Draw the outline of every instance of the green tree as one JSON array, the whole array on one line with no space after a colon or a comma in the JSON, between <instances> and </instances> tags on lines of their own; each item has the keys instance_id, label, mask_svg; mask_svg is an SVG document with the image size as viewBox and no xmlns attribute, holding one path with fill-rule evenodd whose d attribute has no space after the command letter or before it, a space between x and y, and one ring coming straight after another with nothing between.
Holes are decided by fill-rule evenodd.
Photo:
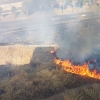
<instances>
[{"instance_id":1,"label":"green tree","mask_svg":"<svg viewBox=\"0 0 100 100\"><path fill-rule=\"evenodd\" d=\"M38 10L39 9L39 5L40 1L39 3L40 0L23 0L22 4L22 8L23 12L28 16L30 13L34 13L33 12Z\"/></svg>"},{"instance_id":2,"label":"green tree","mask_svg":"<svg viewBox=\"0 0 100 100\"><path fill-rule=\"evenodd\" d=\"M62 4L63 4L61 8L62 9L62 13L63 13L64 7L64 2L72 7L72 11L73 11L73 7L71 5L73 0L62 0Z\"/></svg>"},{"instance_id":3,"label":"green tree","mask_svg":"<svg viewBox=\"0 0 100 100\"><path fill-rule=\"evenodd\" d=\"M64 1L68 4L71 4L73 0L66 0Z\"/></svg>"},{"instance_id":4,"label":"green tree","mask_svg":"<svg viewBox=\"0 0 100 100\"><path fill-rule=\"evenodd\" d=\"M11 11L15 16L16 14L17 8L13 6L12 5Z\"/></svg>"},{"instance_id":5,"label":"green tree","mask_svg":"<svg viewBox=\"0 0 100 100\"><path fill-rule=\"evenodd\" d=\"M2 8L0 6L0 16L2 13Z\"/></svg>"},{"instance_id":6,"label":"green tree","mask_svg":"<svg viewBox=\"0 0 100 100\"><path fill-rule=\"evenodd\" d=\"M89 0L81 0L81 2L85 3L89 2Z\"/></svg>"},{"instance_id":7,"label":"green tree","mask_svg":"<svg viewBox=\"0 0 100 100\"><path fill-rule=\"evenodd\" d=\"M95 4L97 0L88 0L89 3L94 4Z\"/></svg>"},{"instance_id":8,"label":"green tree","mask_svg":"<svg viewBox=\"0 0 100 100\"><path fill-rule=\"evenodd\" d=\"M30 1L24 0L22 4L22 9L25 14L28 15L30 8L30 4L32 3L28 2Z\"/></svg>"},{"instance_id":9,"label":"green tree","mask_svg":"<svg viewBox=\"0 0 100 100\"><path fill-rule=\"evenodd\" d=\"M22 9L24 13L28 16L30 14L35 12L36 11L40 10L40 7L44 8L46 10L50 10L51 8L51 3L55 0L23 0L22 5Z\"/></svg>"},{"instance_id":10,"label":"green tree","mask_svg":"<svg viewBox=\"0 0 100 100\"><path fill-rule=\"evenodd\" d=\"M52 6L51 5L53 1L49 0L42 0L40 4L40 5L43 4L41 5L45 8L44 9L48 11L49 10L51 10Z\"/></svg>"},{"instance_id":11,"label":"green tree","mask_svg":"<svg viewBox=\"0 0 100 100\"><path fill-rule=\"evenodd\" d=\"M77 0L79 1L84 3L84 4L88 3L92 4L96 2L96 0Z\"/></svg>"},{"instance_id":12,"label":"green tree","mask_svg":"<svg viewBox=\"0 0 100 100\"><path fill-rule=\"evenodd\" d=\"M0 18L1 20L2 9L0 6Z\"/></svg>"}]
</instances>

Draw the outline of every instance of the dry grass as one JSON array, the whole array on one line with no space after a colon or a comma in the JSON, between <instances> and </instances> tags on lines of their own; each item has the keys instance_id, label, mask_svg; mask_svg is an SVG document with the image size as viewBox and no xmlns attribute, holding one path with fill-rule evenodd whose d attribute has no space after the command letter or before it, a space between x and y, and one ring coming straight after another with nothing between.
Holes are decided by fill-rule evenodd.
<instances>
[{"instance_id":1,"label":"dry grass","mask_svg":"<svg viewBox=\"0 0 100 100\"><path fill-rule=\"evenodd\" d=\"M44 64L40 66L39 67L37 63L37 66L25 65L20 67L16 67L15 70L12 66L10 71L14 74L10 77L6 76L1 80L0 79L0 84L2 84L0 87L0 91L1 89L5 91L5 93L0 94L0 100L43 100L41 99L45 100L45 98L47 98L46 100L82 100L90 100L90 99L83 99L89 97L94 98L97 94L100 88L99 87L99 83L97 84L89 85L89 83L93 83L97 81L92 82L94 81L93 80L86 78L85 78L75 75L65 72L61 69L57 69L55 65L53 69L50 63L47 67L45 64ZM80 88L80 86L88 84L84 89L84 87ZM93 88L93 92L91 89L92 88L86 88L91 86ZM60 96L54 96L54 95L58 94ZM51 98L52 95L53 97ZM81 89L81 93L80 91ZM97 100L96 98L95 100ZM62 99L59 99L60 98ZM92 100L94 99L91 99Z\"/></svg>"},{"instance_id":2,"label":"dry grass","mask_svg":"<svg viewBox=\"0 0 100 100\"><path fill-rule=\"evenodd\" d=\"M4 73L4 77L3 77L0 79L0 100L93 100L94 98L97 98L99 100L98 97L99 95L97 95L99 92L100 88L99 88L99 83L100 81L76 75L73 74L65 72L60 66L57 66L53 63L53 60L52 57L50 56L50 52L49 52L51 48L37 48L37 51L36 50L34 55L37 60L34 61L32 64L27 64L27 65L20 65L20 67L17 67L15 65L6 65L6 66L2 66L5 67L5 69L2 70L2 72L6 72L7 74ZM43 55L47 55L47 57L43 59L44 56ZM43 60L41 60L41 55ZM89 97L93 99L88 99ZM34 60L34 57L31 60ZM37 57L40 57L40 58L37 59ZM2 74L0 74L0 77ZM97 84L94 84L94 83L97 83ZM91 88L94 88L91 90ZM97 97L94 96L97 95ZM40 61L42 61L41 63ZM7 70L6 68L8 68ZM90 85L90 83L92 84ZM85 87L83 85L85 85ZM90 89L89 87L91 87ZM91 97L90 97L91 94ZM1 66L0 67L1 68Z\"/></svg>"},{"instance_id":3,"label":"dry grass","mask_svg":"<svg viewBox=\"0 0 100 100\"><path fill-rule=\"evenodd\" d=\"M53 45L45 45L47 46L43 45L42 46L36 45L10 45L8 46L0 46L0 65L12 64L16 65L20 65L29 64L34 53L35 48L41 47L39 48L46 47L57 47ZM41 57L42 60L44 58L43 57L39 56ZM41 54L42 53L38 54L41 55ZM48 52L50 52L49 50ZM44 55L45 56L44 59L46 56ZM37 58L38 60L38 57Z\"/></svg>"},{"instance_id":4,"label":"dry grass","mask_svg":"<svg viewBox=\"0 0 100 100\"><path fill-rule=\"evenodd\" d=\"M0 46L0 65L4 65L8 63L16 65L20 65L29 64L30 63L30 59L32 58L33 53L35 49L35 47L34 46L30 46L18 45L13 46L15 45L11 46Z\"/></svg>"},{"instance_id":5,"label":"dry grass","mask_svg":"<svg viewBox=\"0 0 100 100\"><path fill-rule=\"evenodd\" d=\"M100 86L100 84L95 83L89 86L84 86L83 88L74 90L73 91L69 91L71 92L67 94L64 93L64 100L99 100L100 98L100 91L99 93L100 89L99 84Z\"/></svg>"}]
</instances>

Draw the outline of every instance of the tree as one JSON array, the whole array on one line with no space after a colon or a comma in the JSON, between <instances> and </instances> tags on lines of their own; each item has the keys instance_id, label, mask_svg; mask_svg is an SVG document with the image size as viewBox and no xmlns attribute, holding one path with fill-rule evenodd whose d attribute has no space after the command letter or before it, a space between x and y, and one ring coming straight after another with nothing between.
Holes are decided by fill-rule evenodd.
<instances>
[{"instance_id":1,"label":"tree","mask_svg":"<svg viewBox=\"0 0 100 100\"><path fill-rule=\"evenodd\" d=\"M24 0L22 4L22 9L24 13L28 16L30 8L30 4L32 4L26 0Z\"/></svg>"},{"instance_id":2,"label":"tree","mask_svg":"<svg viewBox=\"0 0 100 100\"><path fill-rule=\"evenodd\" d=\"M76 1L75 5L77 8L77 13L79 8L80 10L81 8L81 11L84 5L87 1L88 0L77 0L77 3Z\"/></svg>"},{"instance_id":3,"label":"tree","mask_svg":"<svg viewBox=\"0 0 100 100\"><path fill-rule=\"evenodd\" d=\"M72 0L63 0L63 2L67 3L64 5L62 5L62 12L63 14L63 9L67 7L68 6L70 6L72 9L73 12L73 7L74 7L72 3L74 1Z\"/></svg>"},{"instance_id":4,"label":"tree","mask_svg":"<svg viewBox=\"0 0 100 100\"><path fill-rule=\"evenodd\" d=\"M1 20L2 9L0 6L0 18Z\"/></svg>"},{"instance_id":5,"label":"tree","mask_svg":"<svg viewBox=\"0 0 100 100\"><path fill-rule=\"evenodd\" d=\"M73 0L67 0L65 1L69 6L71 4Z\"/></svg>"},{"instance_id":6,"label":"tree","mask_svg":"<svg viewBox=\"0 0 100 100\"><path fill-rule=\"evenodd\" d=\"M47 11L52 9L52 6L51 5L53 1L49 0L40 0L39 6L40 5L41 7L41 4L45 11L46 10Z\"/></svg>"},{"instance_id":7,"label":"tree","mask_svg":"<svg viewBox=\"0 0 100 100\"><path fill-rule=\"evenodd\" d=\"M83 3L86 4L87 3L92 4L96 2L96 0L78 0L78 1Z\"/></svg>"},{"instance_id":8,"label":"tree","mask_svg":"<svg viewBox=\"0 0 100 100\"><path fill-rule=\"evenodd\" d=\"M22 5L22 9L24 13L28 16L28 15L33 13L41 9L45 10L49 11L47 10L51 10L52 6L51 7L51 2L55 1L53 0L23 0Z\"/></svg>"},{"instance_id":9,"label":"tree","mask_svg":"<svg viewBox=\"0 0 100 100\"><path fill-rule=\"evenodd\" d=\"M97 0L89 0L87 1L93 5L94 3L95 5Z\"/></svg>"},{"instance_id":10,"label":"tree","mask_svg":"<svg viewBox=\"0 0 100 100\"><path fill-rule=\"evenodd\" d=\"M15 16L16 14L17 8L13 6L12 5L11 11Z\"/></svg>"},{"instance_id":11,"label":"tree","mask_svg":"<svg viewBox=\"0 0 100 100\"><path fill-rule=\"evenodd\" d=\"M2 8L0 6L0 16L2 13Z\"/></svg>"},{"instance_id":12,"label":"tree","mask_svg":"<svg viewBox=\"0 0 100 100\"><path fill-rule=\"evenodd\" d=\"M34 12L38 10L39 9L39 5L40 1L39 3L40 0L23 0L22 5L22 9L24 13L28 16L29 14Z\"/></svg>"},{"instance_id":13,"label":"tree","mask_svg":"<svg viewBox=\"0 0 100 100\"><path fill-rule=\"evenodd\" d=\"M85 4L89 2L89 0L81 0L81 2L83 2Z\"/></svg>"}]
</instances>

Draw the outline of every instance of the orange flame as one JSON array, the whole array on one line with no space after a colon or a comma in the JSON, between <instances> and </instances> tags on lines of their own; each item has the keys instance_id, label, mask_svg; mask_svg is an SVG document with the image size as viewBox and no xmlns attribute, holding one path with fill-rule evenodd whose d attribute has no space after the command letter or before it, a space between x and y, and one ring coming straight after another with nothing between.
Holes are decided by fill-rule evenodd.
<instances>
[{"instance_id":1,"label":"orange flame","mask_svg":"<svg viewBox=\"0 0 100 100\"><path fill-rule=\"evenodd\" d=\"M97 72L96 68L94 71L90 71L88 67L89 63L86 63L82 65L75 65L71 62L69 60L65 60L63 61L59 59L55 59L55 63L58 65L62 66L65 71L76 74L81 75L83 75L97 79L100 79L100 73L97 73Z\"/></svg>"}]
</instances>

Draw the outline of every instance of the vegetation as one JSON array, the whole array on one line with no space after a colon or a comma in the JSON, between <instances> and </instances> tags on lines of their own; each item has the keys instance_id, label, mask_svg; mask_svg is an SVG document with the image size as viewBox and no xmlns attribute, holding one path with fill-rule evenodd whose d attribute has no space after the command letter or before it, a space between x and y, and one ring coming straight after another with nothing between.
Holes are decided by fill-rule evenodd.
<instances>
[{"instance_id":1,"label":"vegetation","mask_svg":"<svg viewBox=\"0 0 100 100\"><path fill-rule=\"evenodd\" d=\"M68 4L71 4L73 0L66 0L64 1Z\"/></svg>"},{"instance_id":2,"label":"vegetation","mask_svg":"<svg viewBox=\"0 0 100 100\"><path fill-rule=\"evenodd\" d=\"M2 13L2 8L0 6L0 16Z\"/></svg>"},{"instance_id":3,"label":"vegetation","mask_svg":"<svg viewBox=\"0 0 100 100\"><path fill-rule=\"evenodd\" d=\"M82 8L87 2L89 6L89 7L95 3L95 0L77 0L74 6L72 3L74 0L24 0L22 6L23 12L27 15L28 15L36 11L43 10L48 11L49 10L53 10L54 8L58 8L62 9L62 14L63 12L63 10L67 8L67 6L70 6L72 9L75 5L75 7ZM66 5L59 5L58 1L59 3L59 1L63 3L62 4L64 3Z\"/></svg>"},{"instance_id":4,"label":"vegetation","mask_svg":"<svg viewBox=\"0 0 100 100\"><path fill-rule=\"evenodd\" d=\"M32 9L32 5L34 8L32 0L28 1L29 0L24 0L22 4L22 9L25 14L26 14L27 16Z\"/></svg>"},{"instance_id":5,"label":"vegetation","mask_svg":"<svg viewBox=\"0 0 100 100\"><path fill-rule=\"evenodd\" d=\"M34 12L39 11L48 11L46 12L51 11L53 11L54 8L57 8L62 10L62 14L64 10L68 8L66 7L71 7L72 8L72 12L75 7L82 8L87 2L89 7L90 7L94 4L96 4L99 8L99 4L95 2L97 1L95 0L76 0L76 2L74 5L73 2L75 0L23 0L22 3L22 9L23 13L27 15L27 16L34 13ZM13 6L11 9L12 13L15 14L16 12L16 7ZM0 15L2 13L2 9L0 6ZM60 5L59 2L62 2L63 5Z\"/></svg>"},{"instance_id":6,"label":"vegetation","mask_svg":"<svg viewBox=\"0 0 100 100\"><path fill-rule=\"evenodd\" d=\"M64 71L61 66L58 66L54 63L52 55L50 54L50 50L54 48L48 47L49 48L43 47L45 48L36 48L35 52L34 50L34 55L31 59L30 64L26 65L17 66L8 64L6 65L1 65L0 68L0 100L100 100L97 98L100 98L99 93L100 89L99 84L100 86L100 80L98 80L82 76L80 76L70 73Z\"/></svg>"},{"instance_id":7,"label":"vegetation","mask_svg":"<svg viewBox=\"0 0 100 100\"><path fill-rule=\"evenodd\" d=\"M63 99L61 100L99 100L100 98L100 91L99 93L100 87L99 86L100 84L95 83L91 85L87 87L88 86L83 86L82 88L78 89L74 89L68 93L66 92L64 92L62 96L63 96ZM58 98L58 100L59 100L59 99Z\"/></svg>"},{"instance_id":8,"label":"vegetation","mask_svg":"<svg viewBox=\"0 0 100 100\"><path fill-rule=\"evenodd\" d=\"M69 73L63 71L63 69L58 66L58 67L53 64L50 63L44 64L35 63L34 65L25 65L20 67L16 66L7 65L7 67L5 66L0 66L0 70L4 73L0 74L2 77L0 80L0 100L9 100L7 99L14 100L39 100L50 97L49 98L51 100L51 95L52 96L60 94L57 97L61 96L61 99L58 98L58 100L84 100L84 97L85 98L89 98L91 95L91 99L85 99L86 100L93 100L95 99L95 95L97 99L94 100L96 100L99 100L99 93L98 91L100 90L99 85L99 83L95 84L92 83L100 81L92 79L91 79L84 77L79 76ZM85 89L78 87L80 86L88 84L90 84L91 82L93 85L88 85L87 87L84 88ZM89 87L91 86L91 88L86 88ZM54 99L52 99L52 100L56 100ZM83 99L78 99L81 98ZM55 98L54 96L53 98ZM49 100L48 98L47 100ZM5 76L2 76L3 75Z\"/></svg>"},{"instance_id":9,"label":"vegetation","mask_svg":"<svg viewBox=\"0 0 100 100\"><path fill-rule=\"evenodd\" d=\"M16 15L17 8L13 6L12 5L11 11L14 15L15 17Z\"/></svg>"},{"instance_id":10,"label":"vegetation","mask_svg":"<svg viewBox=\"0 0 100 100\"><path fill-rule=\"evenodd\" d=\"M49 62L45 61L45 63L41 62L33 62L33 63L29 65L19 66L9 65L9 64L5 66L0 66L0 100L41 100L47 99L47 100L51 99L49 100L99 100L100 98L100 89L99 84L100 86L100 82L99 80L91 79L87 77L75 75L64 71L61 67L56 65L52 62ZM32 12L39 10L39 6L36 1L34 1L36 5L35 6L32 0L28 1L26 0L23 4L23 9L28 16L32 9ZM64 33L62 38L63 38L66 32L65 33L64 30L60 32L60 34ZM13 6L12 11L14 14L16 11L16 10ZM46 59L47 60L48 55L43 55L46 56ZM45 57L40 57L41 59L45 58ZM50 3L51 2L46 3L49 5ZM29 7L34 7L34 9L33 9ZM46 5L45 7L47 7ZM52 99L51 97L52 95ZM68 39L68 36L67 37Z\"/></svg>"},{"instance_id":11,"label":"vegetation","mask_svg":"<svg viewBox=\"0 0 100 100\"><path fill-rule=\"evenodd\" d=\"M25 14L28 15L35 12L35 11L42 10L40 9L45 10L49 10L51 8L51 4L49 0L24 0L22 4L22 9ZM41 6L41 7L40 8L40 6Z\"/></svg>"}]
</instances>

